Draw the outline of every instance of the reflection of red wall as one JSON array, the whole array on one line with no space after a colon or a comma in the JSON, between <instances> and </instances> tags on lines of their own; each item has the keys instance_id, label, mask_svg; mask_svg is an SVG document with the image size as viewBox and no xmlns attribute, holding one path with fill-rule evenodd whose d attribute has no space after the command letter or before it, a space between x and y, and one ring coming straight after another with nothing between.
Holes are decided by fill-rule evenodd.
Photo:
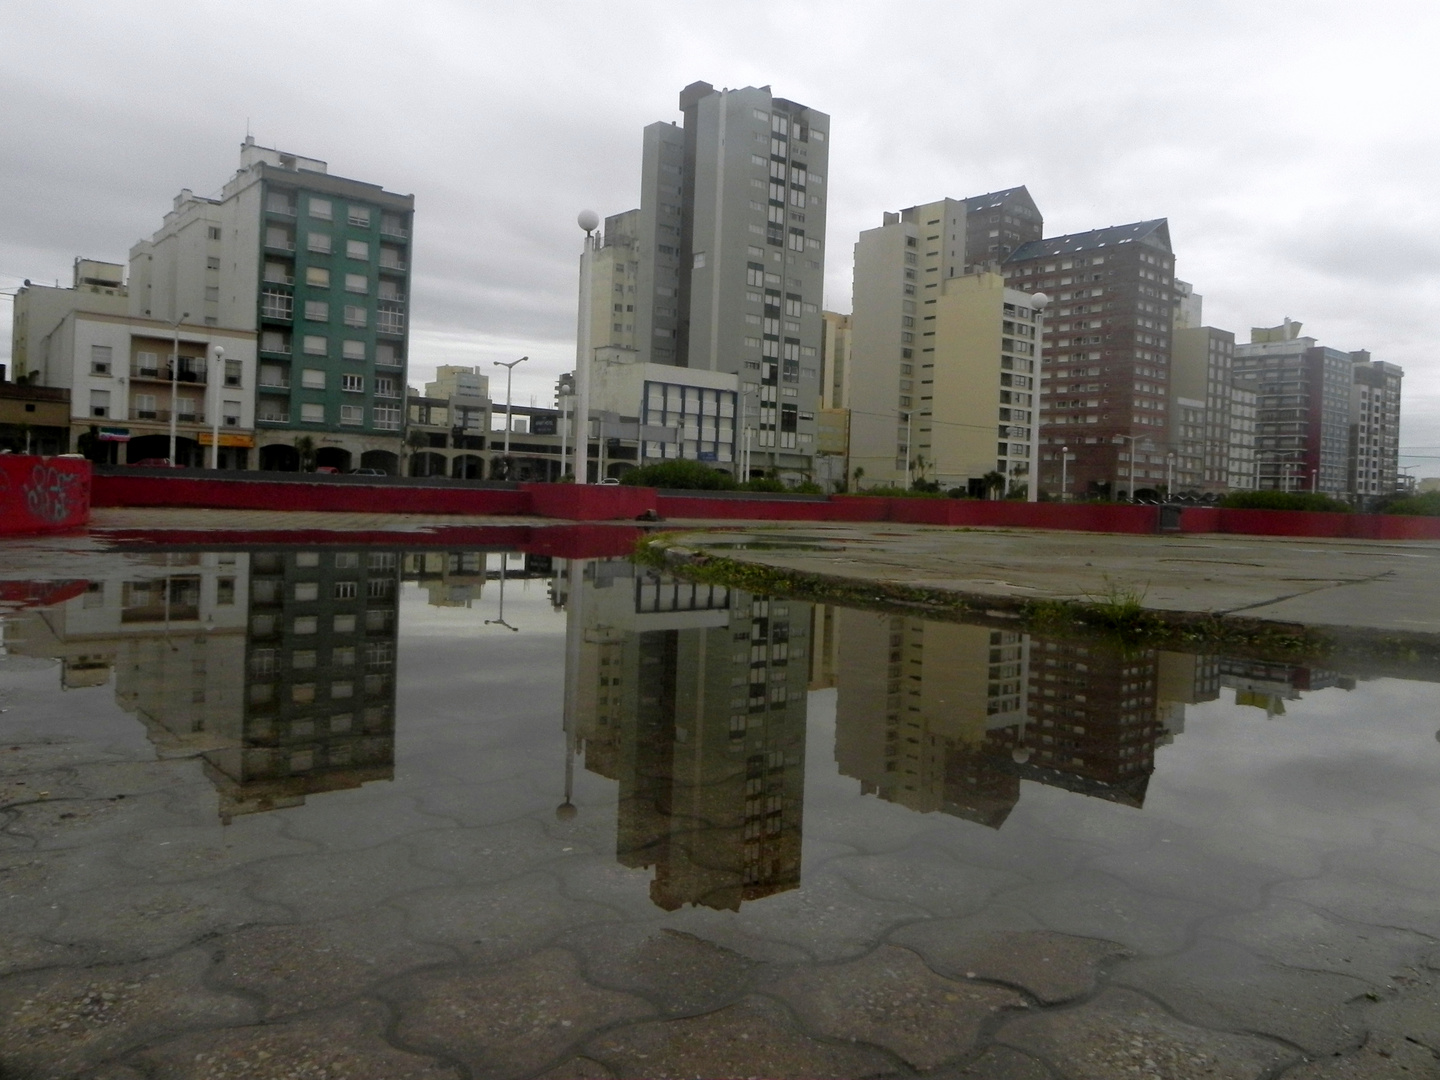
<instances>
[{"instance_id":1,"label":"reflection of red wall","mask_svg":"<svg viewBox=\"0 0 1440 1080\"><path fill-rule=\"evenodd\" d=\"M266 482L263 473L254 473L255 479L215 479L168 475L102 475L95 477L94 506L172 506L232 509L299 510L392 513L521 515L530 513L530 499L523 491L439 486L337 483L320 480L310 483L287 481Z\"/></svg>"},{"instance_id":2,"label":"reflection of red wall","mask_svg":"<svg viewBox=\"0 0 1440 1080\"><path fill-rule=\"evenodd\" d=\"M82 527L88 522L91 497L91 464L83 459L0 454L0 535L17 535L64 532Z\"/></svg>"}]
</instances>

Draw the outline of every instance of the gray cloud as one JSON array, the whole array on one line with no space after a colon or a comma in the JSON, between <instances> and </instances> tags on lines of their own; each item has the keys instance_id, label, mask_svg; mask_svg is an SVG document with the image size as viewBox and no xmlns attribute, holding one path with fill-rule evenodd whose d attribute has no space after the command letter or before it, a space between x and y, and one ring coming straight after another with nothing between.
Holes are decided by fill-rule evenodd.
<instances>
[{"instance_id":1,"label":"gray cloud","mask_svg":"<svg viewBox=\"0 0 1440 1080\"><path fill-rule=\"evenodd\" d=\"M852 243L887 209L1026 182L1055 233L1168 215L1183 276L1205 294L1207 321L1241 331L1293 314L1327 344L1367 348L1407 367L1406 443L1440 443L1440 372L1431 372L1430 339L1440 313L1433 287L1437 134L1424 105L1438 14L1430 3L1260 5L1222 0L1097 0L1081 5L1042 0L1022 6L738 2L716 8L650 3L245 4L17 5L6 10L6 67L0 91L0 287L67 276L75 254L117 259L153 228L181 186L212 194L230 176L247 123L261 142L328 159L332 170L417 196L414 382L435 364L533 356L516 375L517 397L549 397L550 381L572 358L579 208L612 214L637 204L641 127L676 117L677 90L698 77L729 87L758 83L832 114L827 305L848 311Z\"/></svg>"}]
</instances>

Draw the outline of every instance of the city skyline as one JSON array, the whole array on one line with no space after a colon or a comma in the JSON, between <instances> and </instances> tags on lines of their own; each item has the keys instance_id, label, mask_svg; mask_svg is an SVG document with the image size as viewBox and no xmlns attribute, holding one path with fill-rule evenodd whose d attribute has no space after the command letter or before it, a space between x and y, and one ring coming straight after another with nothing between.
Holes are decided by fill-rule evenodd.
<instances>
[{"instance_id":1,"label":"city skyline","mask_svg":"<svg viewBox=\"0 0 1440 1080\"><path fill-rule=\"evenodd\" d=\"M935 25L949 35L1026 40L1034 50L1036 76L1020 77L998 51L958 74L938 61L907 60L905 81L894 78L878 12L805 20L810 47L771 61L741 44L757 30L795 28L806 9L739 7L727 21L664 22L647 7L576 23L567 36L547 32L545 16L432 9L399 26L334 21L326 12L288 17L295 33L325 32L335 47L306 66L304 86L262 56L246 56L247 79L223 63L183 64L172 74L120 63L149 33L198 51L212 33L236 42L265 34L265 10L230 13L191 32L161 4L113 23L102 13L60 36L49 12L28 10L10 23L16 46L7 119L6 239L0 246L0 289L65 277L74 256L120 260L177 190L225 176L248 126L259 141L328 159L338 174L370 177L422 201L426 212L417 229L412 382L423 382L433 365L534 357L516 380L516 401L548 403L550 385L572 356L578 208L606 211L638 203L640 127L671 112L676 87L704 78L719 86L767 85L834 116L828 243L848 246L887 209L947 191L987 191L1024 183L1043 207L1051 236L1164 215L1174 231L1178 274L1206 296L1207 321L1247 339L1249 327L1298 318L1325 343L1406 367L1405 448L1440 445L1440 377L1425 370L1422 328L1434 314L1422 194L1434 154L1410 84L1424 65L1405 63L1406 49L1422 47L1435 14L1416 5L1387 5L1398 18L1371 18L1316 5L1299 24L1281 14L1217 7L1178 13L1119 3L1081 15L1047 4L1017 15L944 14ZM595 78L618 41L652 43L658 63L621 81ZM827 267L826 308L848 308L850 261L835 257ZM1078 84L1055 64L1079 50L1108 70L1103 81ZM1418 476L1440 474L1440 449L1403 456ZM356 80L346 68L383 61L397 75ZM505 92L522 78L544 88L509 108ZM1306 72L1344 69L1346 79L1323 83ZM1403 22L1406 38L1371 41ZM860 61L885 75L854 79ZM92 80L109 71L102 96ZM487 101L484 111L454 102Z\"/></svg>"}]
</instances>

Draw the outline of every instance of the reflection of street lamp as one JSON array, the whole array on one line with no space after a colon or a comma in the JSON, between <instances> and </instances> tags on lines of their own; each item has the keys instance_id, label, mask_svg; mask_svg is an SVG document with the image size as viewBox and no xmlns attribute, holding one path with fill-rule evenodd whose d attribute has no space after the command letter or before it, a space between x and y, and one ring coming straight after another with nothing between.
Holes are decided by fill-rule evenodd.
<instances>
[{"instance_id":1,"label":"reflection of street lamp","mask_svg":"<svg viewBox=\"0 0 1440 1080\"><path fill-rule=\"evenodd\" d=\"M904 415L906 423L905 481L905 489L909 489L911 485L911 461L912 439L913 411L906 411Z\"/></svg>"},{"instance_id":2,"label":"reflection of street lamp","mask_svg":"<svg viewBox=\"0 0 1440 1080\"><path fill-rule=\"evenodd\" d=\"M1174 475L1174 471L1175 455L1173 451L1167 453L1167 474L1166 497L1167 501L1173 499Z\"/></svg>"},{"instance_id":3,"label":"reflection of street lamp","mask_svg":"<svg viewBox=\"0 0 1440 1080\"><path fill-rule=\"evenodd\" d=\"M1069 450L1068 445L1061 447L1062 482L1061 491L1061 501L1064 502L1068 501L1068 459Z\"/></svg>"},{"instance_id":4,"label":"reflection of street lamp","mask_svg":"<svg viewBox=\"0 0 1440 1080\"><path fill-rule=\"evenodd\" d=\"M504 614L504 604L506 573L508 558L508 553L501 552L500 590L499 601L499 617L494 620L484 620L484 625L500 625L512 631L518 632L520 628L512 625L505 621Z\"/></svg>"},{"instance_id":5,"label":"reflection of street lamp","mask_svg":"<svg viewBox=\"0 0 1440 1080\"><path fill-rule=\"evenodd\" d=\"M492 362L497 366L507 366L506 428L503 453L508 460L510 450L510 434L512 426L512 413L511 390L514 367L520 363L528 360L528 356L523 356L516 360L508 362L496 361Z\"/></svg>"},{"instance_id":6,"label":"reflection of street lamp","mask_svg":"<svg viewBox=\"0 0 1440 1080\"><path fill-rule=\"evenodd\" d=\"M171 383L169 437L169 463L172 467L176 464L177 434L176 430L179 356L179 327L190 315L185 311L173 325L173 345L171 361Z\"/></svg>"}]
</instances>

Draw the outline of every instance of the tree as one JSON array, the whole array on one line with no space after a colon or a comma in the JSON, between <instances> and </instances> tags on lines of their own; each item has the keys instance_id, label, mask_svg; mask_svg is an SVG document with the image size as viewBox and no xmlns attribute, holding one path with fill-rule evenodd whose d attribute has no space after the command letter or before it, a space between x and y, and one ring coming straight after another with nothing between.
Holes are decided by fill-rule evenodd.
<instances>
[{"instance_id":1,"label":"tree","mask_svg":"<svg viewBox=\"0 0 1440 1080\"><path fill-rule=\"evenodd\" d=\"M1006 484L1006 480L1003 474L995 470L991 470L983 475L982 480L987 499L997 498L996 492L1004 492Z\"/></svg>"},{"instance_id":2,"label":"tree","mask_svg":"<svg viewBox=\"0 0 1440 1080\"><path fill-rule=\"evenodd\" d=\"M313 438L307 435L296 436L293 444L299 456L300 462L300 470L307 472L313 470L316 450L316 445Z\"/></svg>"},{"instance_id":3,"label":"tree","mask_svg":"<svg viewBox=\"0 0 1440 1080\"><path fill-rule=\"evenodd\" d=\"M862 467L856 467L853 472L853 478L858 492L859 486L861 480L865 474L865 469Z\"/></svg>"}]
</instances>

